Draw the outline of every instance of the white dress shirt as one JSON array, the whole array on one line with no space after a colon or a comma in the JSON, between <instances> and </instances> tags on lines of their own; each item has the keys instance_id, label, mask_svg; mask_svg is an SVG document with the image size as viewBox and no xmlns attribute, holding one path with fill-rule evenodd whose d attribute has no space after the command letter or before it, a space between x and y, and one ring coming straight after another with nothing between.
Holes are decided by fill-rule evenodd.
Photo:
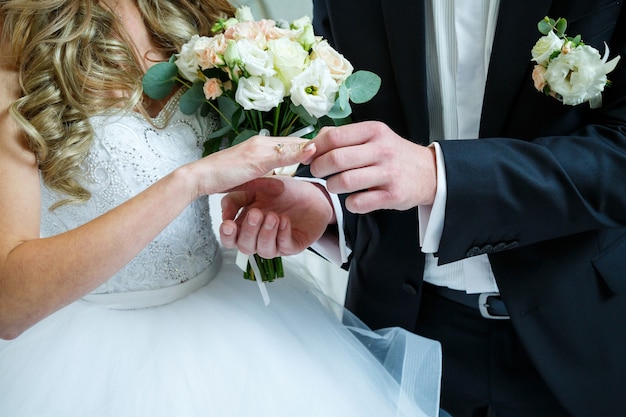
<instances>
[{"instance_id":1,"label":"white dress shirt","mask_svg":"<svg viewBox=\"0 0 626 417\"><path fill-rule=\"evenodd\" d=\"M497 19L499 0L428 0L427 5L426 32L428 57L427 61L429 113L430 117L430 140L455 139L474 139L478 137L480 120L488 67ZM424 280L433 284L473 293L498 291L487 255L482 255L439 266L434 255L438 250L444 222L447 191L445 173L445 159L439 146L435 145L437 157L437 194L433 206L419 208L421 246L426 258Z\"/></svg>"},{"instance_id":2,"label":"white dress shirt","mask_svg":"<svg viewBox=\"0 0 626 417\"><path fill-rule=\"evenodd\" d=\"M446 139L474 139L478 137L480 120L488 67L497 20L499 0L427 0L426 5L426 17L428 80L428 96L430 121L430 141ZM445 171L445 161L440 147L434 142L437 158L437 192L433 206L419 206L420 243L426 256L424 280L434 284L472 293L499 292L486 254L439 266L434 255L438 250L444 222L447 191ZM350 251L345 244L345 240L340 235L338 251L336 240L324 238L312 245L313 249L334 263L340 265L346 261ZM333 203L336 213L341 213L339 202L335 199ZM343 229L342 219L338 217L339 231Z\"/></svg>"}]
</instances>

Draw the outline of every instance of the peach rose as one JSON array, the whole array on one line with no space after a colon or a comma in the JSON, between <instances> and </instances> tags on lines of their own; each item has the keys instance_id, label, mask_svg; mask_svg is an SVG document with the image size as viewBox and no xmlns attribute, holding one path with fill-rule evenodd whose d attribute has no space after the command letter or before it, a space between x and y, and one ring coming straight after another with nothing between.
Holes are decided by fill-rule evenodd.
<instances>
[{"instance_id":1,"label":"peach rose","mask_svg":"<svg viewBox=\"0 0 626 417\"><path fill-rule=\"evenodd\" d=\"M537 90L538 91L542 92L544 89L546 85L545 75L547 70L546 69L546 68L540 65L535 65L532 73L532 77L534 84L534 86Z\"/></svg>"},{"instance_id":2,"label":"peach rose","mask_svg":"<svg viewBox=\"0 0 626 417\"><path fill-rule=\"evenodd\" d=\"M214 100L222 95L223 89L222 83L219 79L215 78L211 78L206 80L203 87L203 91L206 99L209 100Z\"/></svg>"},{"instance_id":3,"label":"peach rose","mask_svg":"<svg viewBox=\"0 0 626 417\"><path fill-rule=\"evenodd\" d=\"M325 39L314 46L311 56L312 60L319 59L325 62L330 70L331 76L338 84L343 83L347 77L351 75L353 71L353 67L350 62L334 49L330 45Z\"/></svg>"}]
</instances>

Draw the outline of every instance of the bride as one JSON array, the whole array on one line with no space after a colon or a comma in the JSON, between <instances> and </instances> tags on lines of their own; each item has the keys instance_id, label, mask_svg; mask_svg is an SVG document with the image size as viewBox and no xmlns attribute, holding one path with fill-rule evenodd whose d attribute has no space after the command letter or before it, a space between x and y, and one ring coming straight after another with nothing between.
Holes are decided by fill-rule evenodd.
<instances>
[{"instance_id":1,"label":"bride","mask_svg":"<svg viewBox=\"0 0 626 417\"><path fill-rule=\"evenodd\" d=\"M255 283L244 280L231 252L220 248L213 232L207 195L224 192L253 180L269 188L281 186L279 181L258 178L277 167L304 162L314 153L313 147L300 147L301 140L284 137L282 151L277 153L277 138L259 137L201 159L203 138L217 127L217 117L184 116L178 109L178 93L161 102L147 100L141 93L141 76L150 65L166 58L193 33L208 33L215 19L234 10L225 0L174 1L120 0L1 0L0 82L4 87L0 104L0 339L0 416L62 416L168 416L436 416L438 411L440 345L396 328L372 333L346 311L340 319L294 269L285 278L270 284L271 303L265 307Z\"/></svg>"}]
</instances>

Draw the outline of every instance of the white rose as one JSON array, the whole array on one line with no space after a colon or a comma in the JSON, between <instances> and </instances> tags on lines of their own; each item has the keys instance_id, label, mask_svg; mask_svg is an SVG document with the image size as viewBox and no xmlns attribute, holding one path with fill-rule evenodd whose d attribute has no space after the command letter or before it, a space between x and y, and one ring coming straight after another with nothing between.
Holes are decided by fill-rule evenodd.
<instances>
[{"instance_id":1,"label":"white rose","mask_svg":"<svg viewBox=\"0 0 626 417\"><path fill-rule=\"evenodd\" d=\"M237 47L242 66L248 74L255 76L271 76L275 75L273 56L267 51L259 47L257 43L248 39L243 39L237 42Z\"/></svg>"},{"instance_id":2,"label":"white rose","mask_svg":"<svg viewBox=\"0 0 626 417\"><path fill-rule=\"evenodd\" d=\"M278 75L288 91L291 87L293 78L302 72L307 66L308 53L302 47L298 42L292 41L286 38L279 38L268 42L268 50L273 55L274 67L278 73Z\"/></svg>"},{"instance_id":3,"label":"white rose","mask_svg":"<svg viewBox=\"0 0 626 417\"><path fill-rule=\"evenodd\" d=\"M597 98L605 88L607 81L607 74L615 67L617 58L607 63L606 60L608 53L602 59L597 49L586 45L582 45L572 49L566 54L561 54L552 60L548 66L545 75L545 79L551 90L562 98L563 103L569 105L576 105Z\"/></svg>"},{"instance_id":4,"label":"white rose","mask_svg":"<svg viewBox=\"0 0 626 417\"><path fill-rule=\"evenodd\" d=\"M239 79L235 96L235 100L246 110L256 110L266 112L271 110L276 107L283 101L286 91L282 82L275 78L265 78L253 76Z\"/></svg>"},{"instance_id":5,"label":"white rose","mask_svg":"<svg viewBox=\"0 0 626 417\"><path fill-rule=\"evenodd\" d=\"M290 91L292 102L296 105L301 105L311 115L318 118L325 116L334 104L338 90L337 84L333 78L327 65L321 60L313 60L310 66L292 80L292 86Z\"/></svg>"},{"instance_id":6,"label":"white rose","mask_svg":"<svg viewBox=\"0 0 626 417\"><path fill-rule=\"evenodd\" d=\"M335 49L331 47L327 41L323 40L314 46L311 56L312 59L321 59L326 63L330 70L331 75L337 82L339 84L343 83L347 77L351 75L354 69L350 62L339 53Z\"/></svg>"},{"instance_id":7,"label":"white rose","mask_svg":"<svg viewBox=\"0 0 626 417\"><path fill-rule=\"evenodd\" d=\"M178 68L179 72L189 81L194 82L199 79L198 75L199 65L195 46L201 39L201 37L195 34L188 42L183 45L179 54L177 54L177 58L175 64Z\"/></svg>"},{"instance_id":8,"label":"white rose","mask_svg":"<svg viewBox=\"0 0 626 417\"><path fill-rule=\"evenodd\" d=\"M560 38L551 30L548 35L542 37L538 40L534 46L531 51L532 56L532 60L541 65L546 66L547 62L554 51L560 51L563 45L564 40Z\"/></svg>"}]
</instances>

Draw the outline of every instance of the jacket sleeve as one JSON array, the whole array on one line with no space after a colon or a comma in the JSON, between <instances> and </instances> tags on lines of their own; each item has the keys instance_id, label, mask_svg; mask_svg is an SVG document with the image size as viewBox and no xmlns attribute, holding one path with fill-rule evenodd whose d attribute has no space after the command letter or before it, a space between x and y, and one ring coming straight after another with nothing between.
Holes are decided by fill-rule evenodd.
<instances>
[{"instance_id":1,"label":"jacket sleeve","mask_svg":"<svg viewBox=\"0 0 626 417\"><path fill-rule=\"evenodd\" d=\"M591 110L587 103L573 107L564 105L533 90L530 78L503 130L503 136L470 141L441 141L445 161L448 193L444 228L439 248L439 262L448 263L469 256L523 246L595 230L626 227L626 8L622 8L619 15L603 26L606 30L602 33L611 49L611 57L619 55L623 58L608 76L612 83L603 91L603 107ZM598 30L590 26L580 28L584 40L586 31Z\"/></svg>"}]
</instances>

